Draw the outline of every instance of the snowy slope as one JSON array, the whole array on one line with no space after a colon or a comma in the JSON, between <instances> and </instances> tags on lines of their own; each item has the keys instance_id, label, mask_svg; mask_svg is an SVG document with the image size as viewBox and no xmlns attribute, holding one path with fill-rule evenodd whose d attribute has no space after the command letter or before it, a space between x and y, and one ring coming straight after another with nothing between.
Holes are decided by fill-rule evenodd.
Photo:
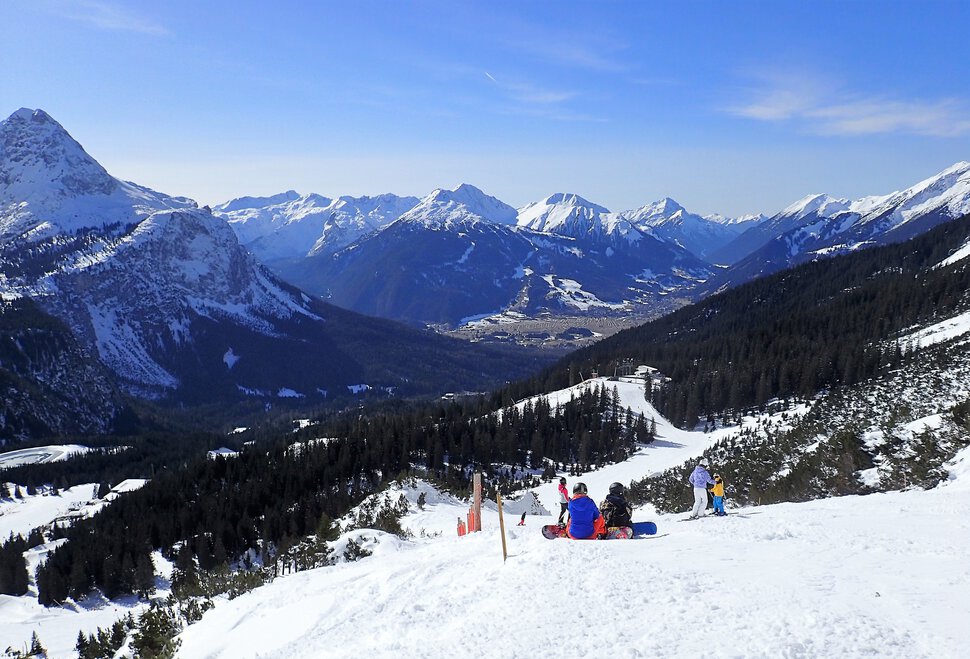
<instances>
[{"instance_id":1,"label":"snowy slope","mask_svg":"<svg viewBox=\"0 0 970 659\"><path fill-rule=\"evenodd\" d=\"M694 432L677 428L665 418L645 399L643 381L636 378L623 378L615 382L601 377L592 378L572 387L543 395L552 408L560 407L587 390L602 387L618 390L621 409L630 409L656 425L656 439L627 460L584 475L580 480L586 483L591 493L604 496L612 482L617 481L625 485L679 465L701 454L707 449L722 440L746 432L756 432L770 423L777 432L806 412L804 405L788 412L784 425L780 415L743 418L739 425L718 428L711 432ZM558 510L557 483L550 483L534 489L540 501L549 510ZM538 396L515 403L521 409Z\"/></svg>"},{"instance_id":2,"label":"snowy slope","mask_svg":"<svg viewBox=\"0 0 970 659\"><path fill-rule=\"evenodd\" d=\"M660 537L611 542L545 541L538 525L552 518L528 518L523 528L506 518L509 559L503 564L496 511L483 511L483 532L458 539L453 526L465 507L444 502L427 504L421 528L432 532L430 515L439 517L442 536L405 542L378 532L355 532L372 540L373 556L360 561L290 575L217 607L183 633L180 658L307 657L534 657L548 655L551 642L560 654L571 656L866 656L895 657L962 656L970 635L963 618L970 605L970 567L964 559L970 550L970 525L958 502L970 494L966 450L954 463L953 482L936 490L885 494L760 507L746 514L681 523L682 516L656 516Z\"/></svg>"},{"instance_id":3,"label":"snowy slope","mask_svg":"<svg viewBox=\"0 0 970 659\"><path fill-rule=\"evenodd\" d=\"M103 500L97 498L98 484L83 484L61 490L54 496L47 488L34 495L24 494L26 488L19 485L23 498L0 499L0 541L5 540L12 533L27 536L32 529L48 526L57 519L64 516L79 517L88 517L92 516L120 494L138 489L148 482L143 479L126 479L113 487ZM9 488L12 492L16 484L8 483Z\"/></svg>"},{"instance_id":4,"label":"snowy slope","mask_svg":"<svg viewBox=\"0 0 970 659\"><path fill-rule=\"evenodd\" d=\"M50 524L55 519L73 510L78 510L85 504L95 498L98 486L94 484L87 484L61 490L58 495L51 495L46 492L20 498L0 500L0 539L5 540L12 533L27 536L32 529ZM11 483L8 488L12 491L15 485ZM22 493L26 490L21 486Z\"/></svg>"},{"instance_id":5,"label":"snowy slope","mask_svg":"<svg viewBox=\"0 0 970 659\"><path fill-rule=\"evenodd\" d=\"M55 462L62 461L74 456L87 452L92 449L85 446L72 444L43 446L0 453L0 469L9 468L22 465Z\"/></svg>"},{"instance_id":6,"label":"snowy slope","mask_svg":"<svg viewBox=\"0 0 970 659\"><path fill-rule=\"evenodd\" d=\"M902 335L899 340L903 344L911 344L915 346L924 347L951 340L964 335L970 332L970 312L965 312L908 334Z\"/></svg>"},{"instance_id":7,"label":"snowy slope","mask_svg":"<svg viewBox=\"0 0 970 659\"><path fill-rule=\"evenodd\" d=\"M955 218L970 212L970 162L963 161L955 164L936 175L928 178L905 190L893 193L881 198L875 198L878 203L866 199L860 200L852 205L849 210L859 214L858 224L862 225L873 222L889 220L886 226L882 227L883 232L899 230L903 225L930 213L941 212L950 218Z\"/></svg>"},{"instance_id":8,"label":"snowy slope","mask_svg":"<svg viewBox=\"0 0 970 659\"><path fill-rule=\"evenodd\" d=\"M29 642L33 632L37 632L48 651L48 659L73 659L78 656L74 649L79 629L89 634L101 627L107 627L130 612L137 617L148 605L134 596L111 601L98 594L80 603L69 599L62 607L47 608L39 604L36 597L36 588L32 577L29 595L22 597L0 595L0 651L12 644L15 649ZM4 540L12 533L26 536L35 528L47 527L57 519L91 517L121 493L136 490L147 482L141 479L128 479L116 485L103 500L96 499L99 484L85 484L61 490L56 496L46 492L17 499L0 499L0 539ZM33 575L37 567L46 560L47 554L65 540L59 540L43 544L26 552L29 572ZM171 571L171 565L157 553L153 556L157 571L162 577L158 582L162 597Z\"/></svg>"},{"instance_id":9,"label":"snowy slope","mask_svg":"<svg viewBox=\"0 0 970 659\"><path fill-rule=\"evenodd\" d=\"M957 263L965 259L970 256L970 240L965 244L946 259L945 259L936 266L937 268L946 267Z\"/></svg>"}]
</instances>

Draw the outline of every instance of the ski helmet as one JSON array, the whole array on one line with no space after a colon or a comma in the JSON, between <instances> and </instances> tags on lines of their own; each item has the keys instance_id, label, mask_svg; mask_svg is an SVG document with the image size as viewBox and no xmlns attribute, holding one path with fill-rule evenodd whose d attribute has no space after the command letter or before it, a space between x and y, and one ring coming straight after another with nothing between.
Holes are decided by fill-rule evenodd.
<instances>
[{"instance_id":1,"label":"ski helmet","mask_svg":"<svg viewBox=\"0 0 970 659\"><path fill-rule=\"evenodd\" d=\"M623 494L624 488L622 484L618 482L613 482L609 487L609 493L612 495L619 496Z\"/></svg>"},{"instance_id":2,"label":"ski helmet","mask_svg":"<svg viewBox=\"0 0 970 659\"><path fill-rule=\"evenodd\" d=\"M559 482L564 485L567 483L565 482L567 482L565 477L560 477Z\"/></svg>"},{"instance_id":3,"label":"ski helmet","mask_svg":"<svg viewBox=\"0 0 970 659\"><path fill-rule=\"evenodd\" d=\"M588 492L587 487L583 482L577 482L573 488L573 494L585 494Z\"/></svg>"},{"instance_id":4,"label":"ski helmet","mask_svg":"<svg viewBox=\"0 0 970 659\"><path fill-rule=\"evenodd\" d=\"M709 466L709 462L707 458L702 458L699 462L700 465L704 467L708 467Z\"/></svg>"}]
</instances>

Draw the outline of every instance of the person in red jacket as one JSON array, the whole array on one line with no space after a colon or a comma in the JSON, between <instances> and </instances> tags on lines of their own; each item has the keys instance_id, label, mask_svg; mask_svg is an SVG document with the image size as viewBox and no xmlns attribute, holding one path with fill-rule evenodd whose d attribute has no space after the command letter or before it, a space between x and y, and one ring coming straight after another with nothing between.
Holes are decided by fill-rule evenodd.
<instances>
[{"instance_id":1,"label":"person in red jacket","mask_svg":"<svg viewBox=\"0 0 970 659\"><path fill-rule=\"evenodd\" d=\"M605 536L606 532L605 521L595 503L587 495L587 488L584 483L580 482L573 487L573 496L568 505L570 519L567 528L567 535L574 539L593 539Z\"/></svg>"},{"instance_id":2,"label":"person in red jacket","mask_svg":"<svg viewBox=\"0 0 970 659\"><path fill-rule=\"evenodd\" d=\"M561 511L558 520L558 524L560 527L564 527L564 518L570 498L566 488L566 478L561 476L558 488L559 496L559 500L561 507Z\"/></svg>"}]
</instances>

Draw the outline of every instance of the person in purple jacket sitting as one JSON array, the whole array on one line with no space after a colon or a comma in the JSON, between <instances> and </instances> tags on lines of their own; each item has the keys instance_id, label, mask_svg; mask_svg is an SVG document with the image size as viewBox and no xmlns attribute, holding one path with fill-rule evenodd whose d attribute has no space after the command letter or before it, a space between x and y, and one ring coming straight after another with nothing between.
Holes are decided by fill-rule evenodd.
<instances>
[{"instance_id":1,"label":"person in purple jacket sitting","mask_svg":"<svg viewBox=\"0 0 970 659\"><path fill-rule=\"evenodd\" d=\"M708 503L707 486L716 484L707 469L709 462L706 458L701 458L698 464L690 475L689 481L693 487L695 500L690 519L697 519L706 510Z\"/></svg>"}]
</instances>

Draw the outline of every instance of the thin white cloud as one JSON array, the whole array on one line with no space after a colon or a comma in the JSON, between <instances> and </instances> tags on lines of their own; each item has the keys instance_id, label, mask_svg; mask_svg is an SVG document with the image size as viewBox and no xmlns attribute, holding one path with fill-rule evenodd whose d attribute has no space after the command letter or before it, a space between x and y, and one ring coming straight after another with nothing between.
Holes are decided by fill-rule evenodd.
<instances>
[{"instance_id":1,"label":"thin white cloud","mask_svg":"<svg viewBox=\"0 0 970 659\"><path fill-rule=\"evenodd\" d=\"M970 134L970 112L964 104L951 99L936 101L905 101L874 99L864 99L846 103L814 108L808 115L818 122L818 130L823 133L853 135L884 133L904 133L940 137L954 137Z\"/></svg>"},{"instance_id":2,"label":"thin white cloud","mask_svg":"<svg viewBox=\"0 0 970 659\"><path fill-rule=\"evenodd\" d=\"M727 111L738 116L770 122L793 122L816 134L853 136L895 133L939 137L952 137L970 134L970 109L965 101L949 98L929 100L925 99L906 100L884 95L868 95L858 92L845 92L836 85L809 77L771 74L759 76L759 84L743 93L747 98L741 103L728 107Z\"/></svg>"},{"instance_id":3,"label":"thin white cloud","mask_svg":"<svg viewBox=\"0 0 970 659\"><path fill-rule=\"evenodd\" d=\"M549 89L545 88L529 83L511 83L503 86L510 95L510 96L519 102L532 105L536 104L543 105L550 105L559 104L574 98L579 94L573 91Z\"/></svg>"},{"instance_id":4,"label":"thin white cloud","mask_svg":"<svg viewBox=\"0 0 970 659\"><path fill-rule=\"evenodd\" d=\"M158 36L166 36L171 33L163 26L148 19L137 15L128 9L116 3L105 0L76 0L69 2L56 2L50 7L62 17L92 26L98 29L116 31L125 31Z\"/></svg>"},{"instance_id":5,"label":"thin white cloud","mask_svg":"<svg viewBox=\"0 0 970 659\"><path fill-rule=\"evenodd\" d=\"M618 43L590 43L590 39L574 35L566 38L552 38L528 39L516 44L519 49L558 65L603 72L622 72L630 69L630 64L612 56L613 52L621 50L625 47Z\"/></svg>"},{"instance_id":6,"label":"thin white cloud","mask_svg":"<svg viewBox=\"0 0 970 659\"><path fill-rule=\"evenodd\" d=\"M501 74L498 79L487 71L484 75L495 85L489 85L501 98L501 105L494 109L502 114L510 115L535 116L557 121L588 121L599 122L604 120L578 111L570 107L568 102L582 96L578 91L545 87L523 79L507 80Z\"/></svg>"}]
</instances>

